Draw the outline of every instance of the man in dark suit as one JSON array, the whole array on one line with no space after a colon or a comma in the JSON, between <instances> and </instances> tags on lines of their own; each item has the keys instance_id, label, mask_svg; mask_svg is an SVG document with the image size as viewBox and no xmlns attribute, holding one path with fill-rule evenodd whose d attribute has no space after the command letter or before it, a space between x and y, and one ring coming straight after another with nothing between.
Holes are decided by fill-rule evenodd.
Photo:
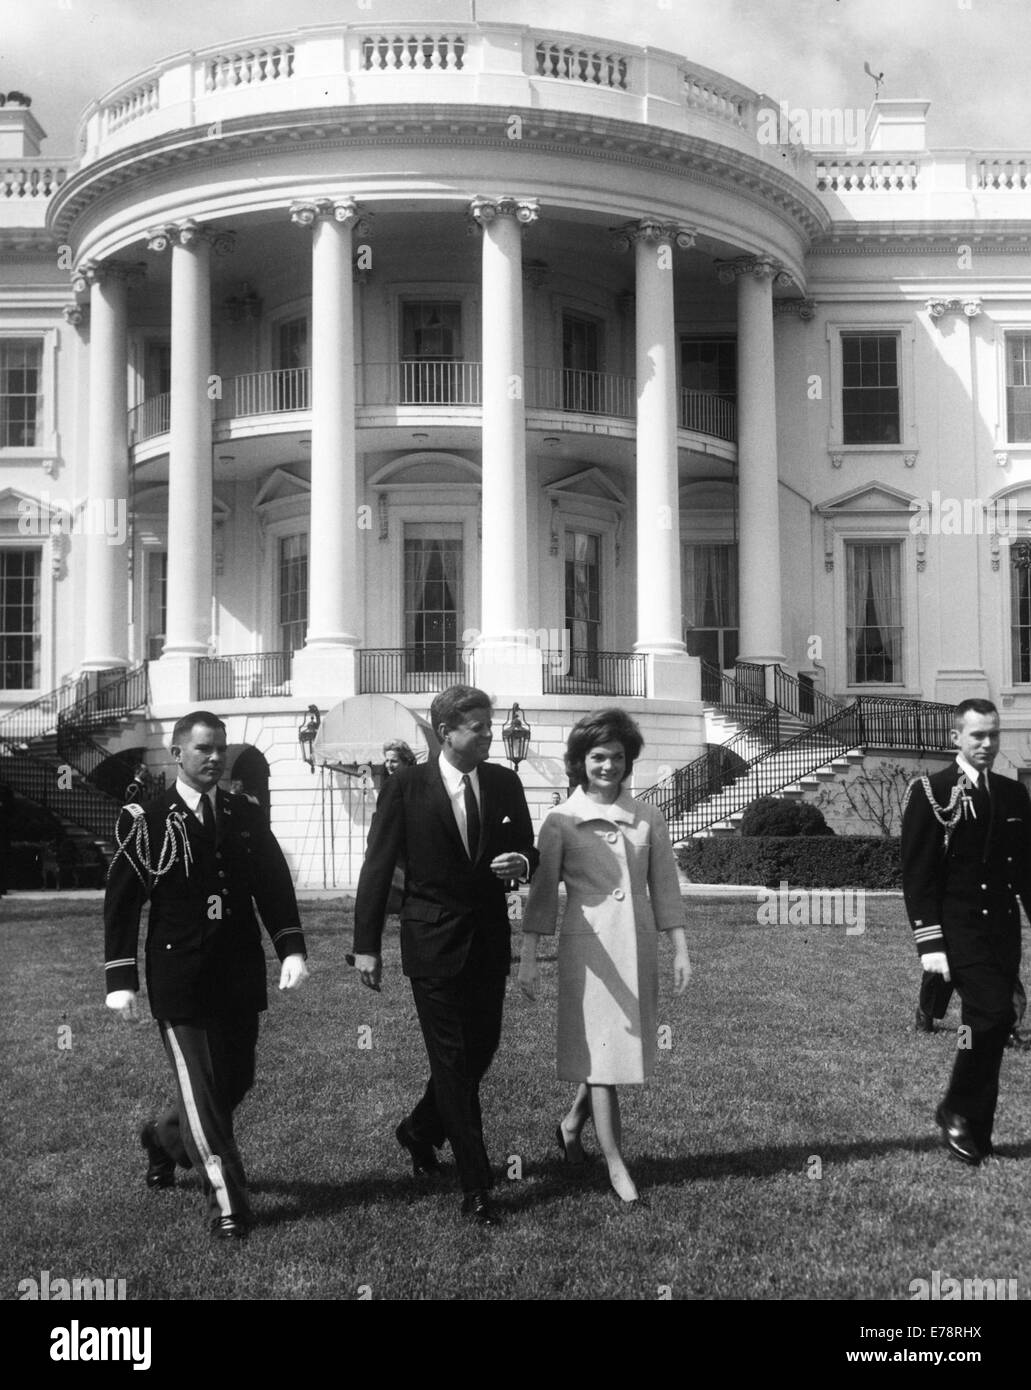
<instances>
[{"instance_id":1,"label":"man in dark suit","mask_svg":"<svg viewBox=\"0 0 1031 1390\"><path fill-rule=\"evenodd\" d=\"M110 868L105 903L107 1005L125 1018L136 1018L138 933L142 906L150 900L145 969L149 999L176 1080L178 1102L141 1131L140 1142L148 1153L147 1185L153 1189L173 1186L176 1165L195 1168L202 1178L212 1235L219 1240L246 1239L251 1221L245 1175L233 1132L233 1111L253 1084L259 1013L267 1007L266 965L255 903L281 963L280 989L293 989L307 977L306 954L290 869L258 806L216 788L226 763L225 724L207 711L195 711L176 722L171 751L180 768L175 785L145 807L131 803L121 811L116 832L119 848Z\"/></svg>"},{"instance_id":2,"label":"man in dark suit","mask_svg":"<svg viewBox=\"0 0 1031 1390\"><path fill-rule=\"evenodd\" d=\"M399 1143L409 1152L416 1175L437 1171L436 1150L449 1140L463 1191L462 1215L485 1226L495 1219L487 1194L494 1182L483 1138L479 1086L499 1043L505 988L510 966L510 935L505 881L528 878L537 864L532 825L520 781L512 770L486 763L491 743L492 706L486 693L469 686L453 686L435 697L429 714L442 751L425 764L400 769L385 783L372 824L355 905L354 963L365 986L379 990L383 925L395 864L403 863L405 875L401 915L402 967L411 984L432 1074L420 1101L394 1132Z\"/></svg>"},{"instance_id":3,"label":"man in dark suit","mask_svg":"<svg viewBox=\"0 0 1031 1390\"><path fill-rule=\"evenodd\" d=\"M962 1161L975 1165L993 1153L991 1141L1002 1056L1015 1019L1014 1001L1021 953L1021 929L1018 901L1031 910L1031 801L1023 785L990 772L999 747L999 718L995 705L980 699L964 701L956 707L952 739L958 751L956 761L945 770L911 783L903 816L901 849L904 899L924 969L954 983L962 1004L960 1037L949 1087L935 1115L945 1146Z\"/></svg>"}]
</instances>

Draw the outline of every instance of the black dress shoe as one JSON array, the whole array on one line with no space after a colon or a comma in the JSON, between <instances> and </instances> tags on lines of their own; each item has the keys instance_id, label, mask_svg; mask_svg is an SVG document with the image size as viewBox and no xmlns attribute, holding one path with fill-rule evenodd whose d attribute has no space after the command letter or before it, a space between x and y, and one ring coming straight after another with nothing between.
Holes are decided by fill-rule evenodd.
<instances>
[{"instance_id":1,"label":"black dress shoe","mask_svg":"<svg viewBox=\"0 0 1031 1390\"><path fill-rule=\"evenodd\" d=\"M492 1207L486 1190L475 1190L464 1195L462 1202L462 1217L480 1226L497 1225L498 1218Z\"/></svg>"},{"instance_id":2,"label":"black dress shoe","mask_svg":"<svg viewBox=\"0 0 1031 1390\"><path fill-rule=\"evenodd\" d=\"M918 1006L916 1010L914 1030L917 1033L935 1033L935 1029L933 1017Z\"/></svg>"},{"instance_id":3,"label":"black dress shoe","mask_svg":"<svg viewBox=\"0 0 1031 1390\"><path fill-rule=\"evenodd\" d=\"M145 1178L146 1186L154 1189L174 1187L175 1177L175 1161L161 1145L157 1138L155 1124L150 1122L144 1125L140 1133L140 1144L148 1152L149 1164Z\"/></svg>"},{"instance_id":4,"label":"black dress shoe","mask_svg":"<svg viewBox=\"0 0 1031 1390\"><path fill-rule=\"evenodd\" d=\"M227 1215L215 1219L211 1224L211 1234L214 1239L222 1241L235 1240L247 1240L249 1233L249 1224L246 1218L240 1215Z\"/></svg>"},{"instance_id":5,"label":"black dress shoe","mask_svg":"<svg viewBox=\"0 0 1031 1390\"><path fill-rule=\"evenodd\" d=\"M1022 1036L1015 1028L1006 1039L1006 1047L1016 1050L1023 1051L1031 1051L1031 1038Z\"/></svg>"},{"instance_id":6,"label":"black dress shoe","mask_svg":"<svg viewBox=\"0 0 1031 1390\"><path fill-rule=\"evenodd\" d=\"M939 1104L935 1114L935 1119L941 1130L942 1143L952 1154L968 1165L975 1166L980 1164L984 1155L974 1136L971 1126L965 1118L946 1109L944 1104Z\"/></svg>"},{"instance_id":7,"label":"black dress shoe","mask_svg":"<svg viewBox=\"0 0 1031 1390\"><path fill-rule=\"evenodd\" d=\"M429 1176L439 1173L439 1164L433 1144L416 1139L410 1132L406 1121L402 1121L394 1131L398 1143L410 1154L414 1176Z\"/></svg>"}]
</instances>

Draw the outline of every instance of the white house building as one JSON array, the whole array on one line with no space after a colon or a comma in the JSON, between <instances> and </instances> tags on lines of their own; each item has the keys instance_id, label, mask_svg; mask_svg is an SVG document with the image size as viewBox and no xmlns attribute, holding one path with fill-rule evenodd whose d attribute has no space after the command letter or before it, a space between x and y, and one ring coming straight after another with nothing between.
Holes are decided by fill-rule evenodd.
<instances>
[{"instance_id":1,"label":"white house building","mask_svg":"<svg viewBox=\"0 0 1031 1390\"><path fill-rule=\"evenodd\" d=\"M879 99L869 112L795 112L679 54L521 26L458 21L324 25L175 56L119 85L86 110L71 157L45 157L35 110L11 93L0 118L0 778L94 831L122 772L104 760L121 749L162 772L174 718L199 705L226 718L238 776L269 803L273 824L304 886L353 883L387 735L425 746L420 724L435 690L466 679L495 696L499 727L516 701L532 732L520 773L539 815L565 783L560 754L569 726L586 707L622 703L641 721L647 740L637 791L693 765L689 802L725 795L677 833L703 829L730 811L708 708L737 719L739 763L794 741L793 761L766 760L761 790L777 790L844 748L939 746L944 705L982 694L1002 707L1005 757L1019 770L1031 751L1031 547L1018 539L1031 518L1031 156L926 148L927 102ZM313 704L323 720L312 750L297 734Z\"/></svg>"}]
</instances>

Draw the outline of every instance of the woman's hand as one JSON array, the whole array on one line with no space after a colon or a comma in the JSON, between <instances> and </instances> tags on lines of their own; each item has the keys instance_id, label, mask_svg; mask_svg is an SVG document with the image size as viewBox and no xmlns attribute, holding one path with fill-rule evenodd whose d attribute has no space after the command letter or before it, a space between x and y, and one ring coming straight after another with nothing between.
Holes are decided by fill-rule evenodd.
<instances>
[{"instance_id":1,"label":"woman's hand","mask_svg":"<svg viewBox=\"0 0 1031 1390\"><path fill-rule=\"evenodd\" d=\"M536 1000L540 974L536 960L523 959L520 963L518 974L518 982L525 997L531 1000Z\"/></svg>"},{"instance_id":2,"label":"woman's hand","mask_svg":"<svg viewBox=\"0 0 1031 1390\"><path fill-rule=\"evenodd\" d=\"M688 953L686 949L676 951L673 962L674 994L679 996L686 990L691 974L691 965Z\"/></svg>"}]
</instances>

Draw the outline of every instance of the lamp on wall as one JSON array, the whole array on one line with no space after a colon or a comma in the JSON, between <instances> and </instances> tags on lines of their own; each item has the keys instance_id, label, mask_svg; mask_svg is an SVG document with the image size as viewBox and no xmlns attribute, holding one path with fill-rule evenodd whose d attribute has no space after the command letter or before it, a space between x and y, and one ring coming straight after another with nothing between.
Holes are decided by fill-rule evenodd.
<instances>
[{"instance_id":1,"label":"lamp on wall","mask_svg":"<svg viewBox=\"0 0 1031 1390\"><path fill-rule=\"evenodd\" d=\"M313 745L321 723L321 719L318 707L314 704L310 704L307 710L307 717L299 727L297 737L302 750L302 757L308 764L313 776L315 768Z\"/></svg>"},{"instance_id":2,"label":"lamp on wall","mask_svg":"<svg viewBox=\"0 0 1031 1390\"><path fill-rule=\"evenodd\" d=\"M531 727L523 720L518 703L514 703L508 720L503 727L502 734L506 755L517 772L519 764L526 756L531 734Z\"/></svg>"}]
</instances>

